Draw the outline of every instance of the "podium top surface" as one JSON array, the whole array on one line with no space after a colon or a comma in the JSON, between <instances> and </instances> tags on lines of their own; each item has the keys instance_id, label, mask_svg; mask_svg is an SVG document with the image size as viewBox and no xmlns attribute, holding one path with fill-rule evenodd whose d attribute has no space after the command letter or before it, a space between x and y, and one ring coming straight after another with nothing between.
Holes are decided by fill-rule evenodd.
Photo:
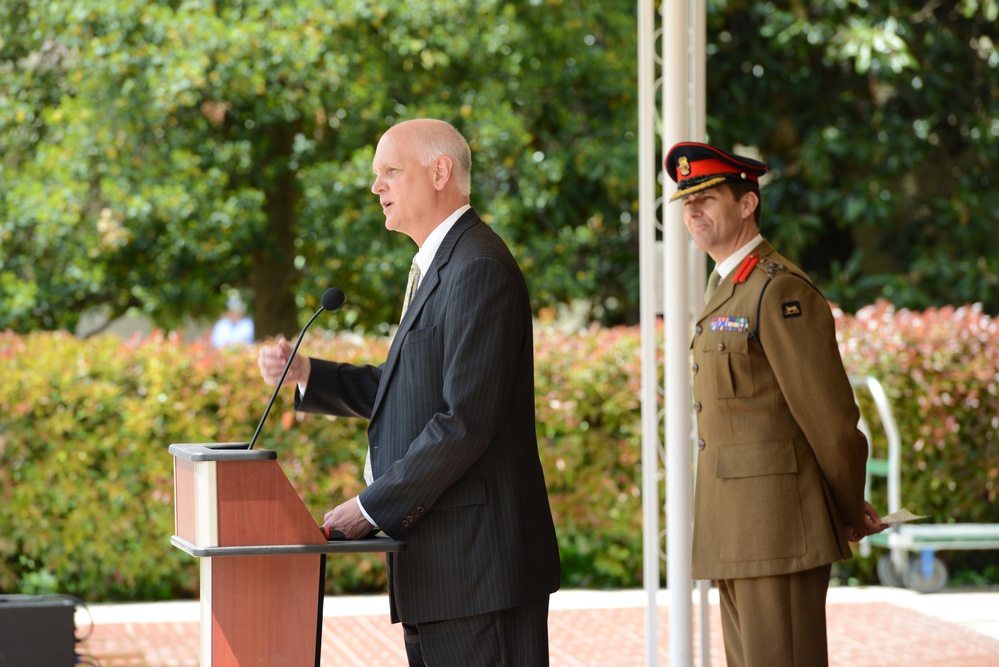
<instances>
[{"instance_id":1,"label":"podium top surface","mask_svg":"<svg viewBox=\"0 0 999 667\"><path fill-rule=\"evenodd\" d=\"M231 443L206 443L172 444L168 447L170 454L181 459L194 462L213 461L238 461L261 460L277 460L277 455L276 451L259 449L247 450L249 443L243 442L233 442Z\"/></svg>"},{"instance_id":2,"label":"podium top surface","mask_svg":"<svg viewBox=\"0 0 999 667\"><path fill-rule=\"evenodd\" d=\"M171 545L195 557L218 557L284 555L362 553L382 553L403 551L406 547L405 542L392 539L386 536L381 536L360 540L336 540L318 544L223 546L200 547L175 534L171 539Z\"/></svg>"}]
</instances>

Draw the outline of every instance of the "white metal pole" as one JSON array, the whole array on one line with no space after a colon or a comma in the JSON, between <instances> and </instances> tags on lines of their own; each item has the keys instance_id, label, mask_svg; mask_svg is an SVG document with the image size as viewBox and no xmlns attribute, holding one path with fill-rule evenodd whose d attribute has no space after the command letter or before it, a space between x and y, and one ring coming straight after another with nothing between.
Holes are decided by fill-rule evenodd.
<instances>
[{"instance_id":1,"label":"white metal pole","mask_svg":"<svg viewBox=\"0 0 999 667\"><path fill-rule=\"evenodd\" d=\"M682 219L682 207L664 205L663 215L664 265L664 352L665 376L667 503L667 573L669 593L669 654L671 667L692 666L692 602L691 557L692 476L690 438L691 422L689 372L689 314L687 284L689 278L688 237ZM661 6L663 31L662 47L663 87L663 155L675 143L689 138L692 92L689 84L690 18L689 0L664 0Z\"/></svg>"},{"instance_id":2,"label":"white metal pole","mask_svg":"<svg viewBox=\"0 0 999 667\"><path fill-rule=\"evenodd\" d=\"M690 62L690 77L693 94L691 98L693 107L690 120L690 136L693 141L704 142L706 138L706 15L705 0L689 0L690 4L691 43ZM699 643L700 667L711 667L710 647L711 643L709 594L711 581L699 580L697 584L698 593ZM691 301L694 307L690 313L690 322L694 324L703 306L703 297L706 279L707 258L705 253L696 249L690 240L687 245L692 252L691 277L690 283L694 290ZM691 439L691 451L696 454L695 443L697 439L695 421Z\"/></svg>"},{"instance_id":3,"label":"white metal pole","mask_svg":"<svg viewBox=\"0 0 999 667\"><path fill-rule=\"evenodd\" d=\"M658 493L659 483L658 373L657 369L656 314L660 305L656 298L656 240L655 236L657 203L656 190L656 172L655 118L656 112L655 81L655 14L653 0L639 0L638 9L639 205L640 316L642 363L641 407L642 431L643 573L646 598L645 628L646 644L646 666L658 666L658 620L657 597L660 576L659 517L660 509Z\"/></svg>"}]
</instances>

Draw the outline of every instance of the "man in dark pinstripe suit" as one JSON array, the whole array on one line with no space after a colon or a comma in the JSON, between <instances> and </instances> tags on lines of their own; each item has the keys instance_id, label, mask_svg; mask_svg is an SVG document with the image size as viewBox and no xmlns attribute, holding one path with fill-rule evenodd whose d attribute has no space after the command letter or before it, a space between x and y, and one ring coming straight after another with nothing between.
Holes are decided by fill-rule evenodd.
<instances>
[{"instance_id":1,"label":"man in dark pinstripe suit","mask_svg":"<svg viewBox=\"0 0 999 667\"><path fill-rule=\"evenodd\" d=\"M424 119L401 123L389 129L378 143L373 163L375 180L371 190L379 197L388 229L409 235L419 247L415 260L419 277L384 365L360 367L303 357L294 360L286 381L297 383L296 406L303 411L368 418L369 452L373 480L364 492L327 513L324 524L351 539L364 537L376 527L407 544L406 551L387 555L392 621L402 623L410 665L440 666L505 665L523 667L548 664L547 602L561 581L558 549L539 456L535 427L532 315L525 281L507 246L469 207L471 157L467 141L447 122ZM286 340L260 351L260 367L265 380L276 382L290 351Z\"/></svg>"}]
</instances>

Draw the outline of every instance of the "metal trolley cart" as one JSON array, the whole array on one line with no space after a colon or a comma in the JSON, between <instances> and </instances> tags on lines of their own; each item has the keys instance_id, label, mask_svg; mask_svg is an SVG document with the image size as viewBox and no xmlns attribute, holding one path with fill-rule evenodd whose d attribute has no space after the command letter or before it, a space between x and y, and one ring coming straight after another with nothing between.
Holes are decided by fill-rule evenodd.
<instances>
[{"instance_id":1,"label":"metal trolley cart","mask_svg":"<svg viewBox=\"0 0 999 667\"><path fill-rule=\"evenodd\" d=\"M869 556L872 545L890 550L879 558L877 565L877 576L883 585L908 588L923 593L932 593L943 589L947 582L948 573L944 564L936 555L936 551L983 549L999 549L999 524L956 523L952 524L898 524L881 533L864 538L860 546L861 556ZM887 478L888 513L901 509L900 470L900 437L890 404L880 383L874 376L850 377L855 393L865 391L869 393L875 406L888 443L888 459L869 458L867 465L866 496L870 496L872 477ZM859 427L871 443L871 433L869 424L862 414Z\"/></svg>"}]
</instances>

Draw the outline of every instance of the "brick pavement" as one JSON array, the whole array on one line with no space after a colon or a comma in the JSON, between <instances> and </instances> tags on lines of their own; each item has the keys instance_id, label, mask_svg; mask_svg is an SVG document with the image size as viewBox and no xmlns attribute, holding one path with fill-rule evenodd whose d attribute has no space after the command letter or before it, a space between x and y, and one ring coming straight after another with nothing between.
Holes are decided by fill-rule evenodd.
<instances>
[{"instance_id":1,"label":"brick pavement","mask_svg":"<svg viewBox=\"0 0 999 667\"><path fill-rule=\"evenodd\" d=\"M913 608L882 601L829 602L828 609L830 664L857 667L999 667L999 639ZM644 663L644 609L637 605L596 608L557 608L554 604L550 616L551 667L641 667ZM82 653L97 658L101 667L198 667L198 621L144 620L140 622L97 622L90 637L81 645ZM322 649L322 667L405 665L400 628L389 623L385 614L325 616ZM725 664L717 603L710 605L711 665L721 667ZM668 607L660 605L658 618L660 642L659 665L669 666ZM695 666L703 667L697 653L698 633L695 604L694 639Z\"/></svg>"}]
</instances>

